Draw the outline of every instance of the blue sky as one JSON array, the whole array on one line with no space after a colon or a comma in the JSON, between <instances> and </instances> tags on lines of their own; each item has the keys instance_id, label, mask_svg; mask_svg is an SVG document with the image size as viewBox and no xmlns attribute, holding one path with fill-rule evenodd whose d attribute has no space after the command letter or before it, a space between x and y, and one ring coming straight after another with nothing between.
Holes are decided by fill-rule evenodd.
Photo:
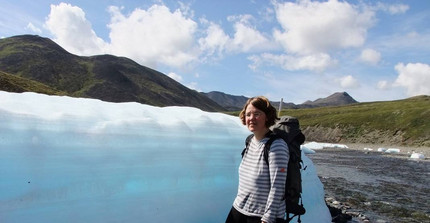
<instances>
[{"instance_id":1,"label":"blue sky","mask_svg":"<svg viewBox=\"0 0 430 223\"><path fill-rule=\"evenodd\" d=\"M359 102L395 100L423 94L430 96L430 0L342 1L338 0L320 1L303 0L299 1L225 0L142 1L120 0L89 1L85 0L59 1L0 0L0 38L24 34L33 34L50 38L73 54L85 56L104 54L111 54L130 58L142 65L158 70L190 88L203 92L220 91L230 94L249 96L264 95L275 101L282 99L286 102L302 103L307 100L315 100L344 90Z\"/></svg>"}]
</instances>

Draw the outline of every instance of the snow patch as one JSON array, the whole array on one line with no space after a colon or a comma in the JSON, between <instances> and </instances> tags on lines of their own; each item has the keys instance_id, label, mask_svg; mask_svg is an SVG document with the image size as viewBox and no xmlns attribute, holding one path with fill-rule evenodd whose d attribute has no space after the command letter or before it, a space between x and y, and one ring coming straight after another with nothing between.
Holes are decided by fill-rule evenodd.
<instances>
[{"instance_id":1,"label":"snow patch","mask_svg":"<svg viewBox=\"0 0 430 223\"><path fill-rule=\"evenodd\" d=\"M383 152L386 152L384 153L396 154L400 153L400 149L394 148L389 148Z\"/></svg>"},{"instance_id":2,"label":"snow patch","mask_svg":"<svg viewBox=\"0 0 430 223\"><path fill-rule=\"evenodd\" d=\"M425 158L424 154L420 153L413 152L411 156L410 157L410 158L415 159L417 159L424 160Z\"/></svg>"}]
</instances>

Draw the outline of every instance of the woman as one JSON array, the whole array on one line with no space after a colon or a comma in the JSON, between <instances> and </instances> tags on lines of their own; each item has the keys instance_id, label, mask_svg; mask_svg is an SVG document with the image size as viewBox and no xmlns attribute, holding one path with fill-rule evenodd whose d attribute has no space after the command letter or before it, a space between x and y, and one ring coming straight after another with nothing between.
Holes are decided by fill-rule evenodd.
<instances>
[{"instance_id":1,"label":"woman","mask_svg":"<svg viewBox=\"0 0 430 223\"><path fill-rule=\"evenodd\" d=\"M248 150L243 157L239 169L239 180L238 193L233 203L233 206L227 218L226 223L274 223L284 218L285 212L285 204L283 200L284 190L289 156L287 144L281 139L277 139L271 144L269 155L269 165L265 162L263 154L264 144L269 139L267 136L270 132L269 127L275 124L277 117L276 110L270 103L267 98L261 96L259 97L250 98L244 106L240 114L241 121L254 135L249 144Z\"/></svg>"}]
</instances>

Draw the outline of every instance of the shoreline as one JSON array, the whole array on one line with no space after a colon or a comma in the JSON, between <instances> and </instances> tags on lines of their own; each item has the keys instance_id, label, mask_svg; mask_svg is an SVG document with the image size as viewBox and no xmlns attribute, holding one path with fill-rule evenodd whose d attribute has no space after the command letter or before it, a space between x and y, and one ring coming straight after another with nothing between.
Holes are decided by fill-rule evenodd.
<instances>
[{"instance_id":1,"label":"shoreline","mask_svg":"<svg viewBox=\"0 0 430 223\"><path fill-rule=\"evenodd\" d=\"M426 159L419 159L422 160L430 160L430 147L425 147L407 146L385 145L381 144L359 143L337 143L339 144L346 145L348 150L349 149L366 152L376 152L381 153L385 155L393 156L401 158L410 158L413 152L420 153L424 155ZM401 151L398 153L390 153L378 152L378 148L383 148L388 149L393 148L398 149ZM338 149L342 149L344 148L340 148ZM370 149L372 150L367 150Z\"/></svg>"},{"instance_id":2,"label":"shoreline","mask_svg":"<svg viewBox=\"0 0 430 223\"><path fill-rule=\"evenodd\" d=\"M325 200L332 216L332 222L339 223L367 223L378 219L378 222L390 222L383 217L392 218L396 215L392 213L397 211L399 207L404 207L395 202L391 203L392 199L396 200L398 196L405 201L409 199L415 199L413 189L406 188L415 188L414 184L410 185L401 180L408 177L403 174L403 165L409 171L415 171L417 167L421 172L430 163L430 147L422 147L383 145L359 143L342 143L330 148L329 144L320 151L328 154L324 156L318 156L320 149L315 149L315 160L311 158L316 166L318 160L323 167L330 167L322 169L330 172L322 172L322 175L318 174L324 186L325 194ZM354 169L371 170L362 172L368 176L377 174L382 177L379 185L371 182L353 181L348 181L348 176L342 175L330 174L333 166L341 166L346 172L349 167L351 176L355 173ZM395 181L385 180L397 177L398 175L384 174L387 169L392 170L400 175L399 182ZM425 159L414 159L410 158L413 151L425 155ZM392 153L382 152L378 151L378 148L393 149L399 149L399 152ZM412 216L402 216L402 219L416 219L422 215ZM379 219L379 215L390 209L391 213L385 214ZM418 184L422 185L423 179L419 177ZM385 197L374 199L383 193ZM407 203L408 208L417 208ZM367 159L367 157L380 157L376 159ZM361 180L367 178L357 175ZM413 213L424 213L420 210ZM398 193L404 193L400 197ZM368 192L363 194L362 190ZM423 216L428 218L428 214ZM356 156L361 159L355 159Z\"/></svg>"}]
</instances>

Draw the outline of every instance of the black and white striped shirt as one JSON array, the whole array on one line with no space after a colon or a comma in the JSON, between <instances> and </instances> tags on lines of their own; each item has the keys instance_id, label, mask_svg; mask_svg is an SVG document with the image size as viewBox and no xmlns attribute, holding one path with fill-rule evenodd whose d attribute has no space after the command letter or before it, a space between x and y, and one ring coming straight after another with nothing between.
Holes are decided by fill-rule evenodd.
<instances>
[{"instance_id":1,"label":"black and white striped shirt","mask_svg":"<svg viewBox=\"0 0 430 223\"><path fill-rule=\"evenodd\" d=\"M269 154L269 167L264 159L263 151L265 143L269 140L267 137L259 141L253 137L249 144L249 148L243 158L239 168L239 182L238 193L233 205L236 210L248 216L255 216L262 217L262 221L270 223L274 223L277 218L283 218L285 214L285 203L283 199L289 155L287 144L281 139L277 139L272 143Z\"/></svg>"}]
</instances>

